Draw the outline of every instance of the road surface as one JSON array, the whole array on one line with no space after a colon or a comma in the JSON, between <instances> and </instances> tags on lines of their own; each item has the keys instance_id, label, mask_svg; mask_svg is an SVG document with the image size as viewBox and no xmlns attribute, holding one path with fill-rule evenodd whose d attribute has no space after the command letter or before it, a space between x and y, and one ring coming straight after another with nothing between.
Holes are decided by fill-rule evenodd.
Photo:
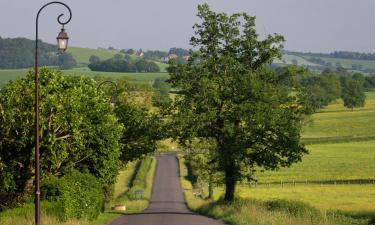
<instances>
[{"instance_id":1,"label":"road surface","mask_svg":"<svg viewBox=\"0 0 375 225\"><path fill-rule=\"evenodd\" d=\"M179 168L177 159L175 155L165 155L157 157L157 166L153 184L152 197L148 208L142 212L137 214L131 214L122 216L109 223L109 225L224 225L223 223L200 215L195 214L188 209L184 201L183 193L179 179Z\"/></svg>"}]
</instances>

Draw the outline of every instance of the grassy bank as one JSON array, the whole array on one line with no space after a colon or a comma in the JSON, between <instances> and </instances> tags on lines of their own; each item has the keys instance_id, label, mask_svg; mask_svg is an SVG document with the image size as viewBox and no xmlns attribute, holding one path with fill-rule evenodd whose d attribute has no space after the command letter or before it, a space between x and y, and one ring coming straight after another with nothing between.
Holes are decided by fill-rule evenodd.
<instances>
[{"instance_id":1,"label":"grassy bank","mask_svg":"<svg viewBox=\"0 0 375 225\"><path fill-rule=\"evenodd\" d=\"M115 188L115 198L107 207L106 211L99 216L96 220L92 221L76 220L62 221L58 218L61 218L59 207L56 202L49 202L43 201L41 205L42 215L41 219L43 224L54 225L103 225L115 218L124 214L138 212L146 208L148 204L151 194L153 178L156 165L156 161L154 158L148 157L137 163L130 163L125 169L120 172ZM21 207L13 209L0 213L0 225L34 225L34 203L29 203ZM117 204L122 204L127 207L127 211L124 213L115 212L111 210L111 206L116 205ZM143 187L144 196L135 199L130 197L132 194L132 190L137 190Z\"/></svg>"},{"instance_id":2,"label":"grassy bank","mask_svg":"<svg viewBox=\"0 0 375 225\"><path fill-rule=\"evenodd\" d=\"M223 190L215 189L215 198L212 200L208 200L197 197L195 197L192 191L192 185L188 179L188 172L183 158L179 156L181 184L184 190L185 198L190 209L199 213L222 220L228 224L239 225L267 225L271 224L306 225L341 225L368 224L368 219L355 219L342 212L336 210L323 209L315 207L301 201L284 199L279 200L285 196L276 196L276 198L265 199L259 200L254 198L254 196L262 196L253 189L246 189L240 188L239 195L233 204L227 204L219 199ZM270 193L274 193L274 189L267 189L264 194ZM302 196L309 194L303 189ZM337 198L337 196L332 196L332 198ZM364 217L369 216L364 214ZM324 196L320 198L325 199Z\"/></svg>"}]
</instances>

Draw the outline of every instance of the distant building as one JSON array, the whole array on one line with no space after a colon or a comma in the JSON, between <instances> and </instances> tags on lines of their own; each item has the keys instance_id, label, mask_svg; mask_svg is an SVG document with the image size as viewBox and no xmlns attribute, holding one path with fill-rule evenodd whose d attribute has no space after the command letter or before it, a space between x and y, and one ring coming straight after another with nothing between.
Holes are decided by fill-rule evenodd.
<instances>
[{"instance_id":1,"label":"distant building","mask_svg":"<svg viewBox=\"0 0 375 225\"><path fill-rule=\"evenodd\" d=\"M140 50L136 52L136 55L140 57L143 57L144 55L144 53L142 49L140 49Z\"/></svg>"},{"instance_id":2,"label":"distant building","mask_svg":"<svg viewBox=\"0 0 375 225\"><path fill-rule=\"evenodd\" d=\"M181 57L186 61L187 61L191 58L190 57L189 55L185 55Z\"/></svg>"},{"instance_id":3,"label":"distant building","mask_svg":"<svg viewBox=\"0 0 375 225\"><path fill-rule=\"evenodd\" d=\"M168 57L168 59L176 59L179 57L175 54L169 54Z\"/></svg>"}]
</instances>

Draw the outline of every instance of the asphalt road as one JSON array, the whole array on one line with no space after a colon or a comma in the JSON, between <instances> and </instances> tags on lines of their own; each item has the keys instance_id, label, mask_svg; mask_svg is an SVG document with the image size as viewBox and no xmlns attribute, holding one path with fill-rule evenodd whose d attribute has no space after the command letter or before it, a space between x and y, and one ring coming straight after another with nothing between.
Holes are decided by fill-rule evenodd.
<instances>
[{"instance_id":1,"label":"asphalt road","mask_svg":"<svg viewBox=\"0 0 375 225\"><path fill-rule=\"evenodd\" d=\"M188 209L185 203L182 190L179 179L179 168L177 159L175 155L164 155L157 157L157 166L153 184L152 197L148 208L141 213L135 214L125 215L109 223L109 225L224 225L223 223L200 215L195 214Z\"/></svg>"}]
</instances>

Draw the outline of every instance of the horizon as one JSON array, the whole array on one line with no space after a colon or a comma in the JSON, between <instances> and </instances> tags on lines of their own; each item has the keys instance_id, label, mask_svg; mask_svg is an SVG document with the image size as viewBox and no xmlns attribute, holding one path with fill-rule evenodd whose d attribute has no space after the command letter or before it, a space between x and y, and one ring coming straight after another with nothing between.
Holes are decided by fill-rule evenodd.
<instances>
[{"instance_id":1,"label":"horizon","mask_svg":"<svg viewBox=\"0 0 375 225\"><path fill-rule=\"evenodd\" d=\"M185 2L177 2L170 0L163 0L156 2L149 2L142 0L135 2L102 1L84 0L80 1L66 0L65 2L71 7L73 14L72 20L66 27L67 31L71 38L70 45L94 49L100 47L106 48L111 46L117 49L123 49L132 48L136 49L161 50L173 47L191 48L189 41L193 33L192 25L197 21L196 13L198 4L207 2L213 10L226 13L245 12L252 16L256 16L257 27L260 38L272 33L279 33L286 38L285 49L289 51L325 53L340 51L371 53L375 52L375 46L373 42L375 38L375 32L372 28L375 17L371 9L375 9L375 1L365 0L358 2L351 0L346 1L334 0L329 1L319 0L312 2L308 0L287 0L280 2L269 0L239 0L228 3L222 0L200 0ZM48 1L44 0L27 1L23 0L2 0L0 4L0 17L1 37L6 38L24 37L33 40L35 33L35 17L39 8ZM42 12L40 20L40 38L48 43L53 43L60 28L55 19L64 9L57 6L52 7Z\"/></svg>"}]
</instances>

